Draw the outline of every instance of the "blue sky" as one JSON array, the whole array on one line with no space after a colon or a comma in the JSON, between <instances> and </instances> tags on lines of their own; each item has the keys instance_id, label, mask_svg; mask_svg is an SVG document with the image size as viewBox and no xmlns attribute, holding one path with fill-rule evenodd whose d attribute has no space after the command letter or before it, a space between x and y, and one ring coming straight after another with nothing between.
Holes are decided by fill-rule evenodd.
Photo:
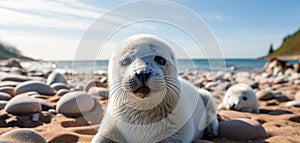
<instances>
[{"instance_id":1,"label":"blue sky","mask_svg":"<svg viewBox=\"0 0 300 143\"><path fill-rule=\"evenodd\" d=\"M15 46L19 49L26 55L34 58L48 60L73 60L77 50L80 41L92 23L105 13L130 1L120 0L109 1L89 0L84 1L72 0L25 0L0 0L0 40ZM177 3L194 12L203 19L211 29L222 48L222 53L225 58L255 58L266 54L271 43L277 48L281 44L282 40L286 35L291 34L300 28L300 8L299 10L300 1L296 0L176 0L171 2ZM98 59L110 57L112 50L119 44L121 40L133 34L140 33L148 33L160 35L174 42L180 47L184 47L185 52L191 57L196 58L206 58L202 51L195 48L197 45L184 33L175 27L157 22L142 22L132 24L122 29L109 39L106 48L102 49L99 55ZM117 22L122 22L123 17L121 16L111 17L110 21ZM179 55L179 57L184 57L184 55ZM177 53L183 53L178 50ZM175 16L179 13L174 13Z\"/></svg>"}]
</instances>

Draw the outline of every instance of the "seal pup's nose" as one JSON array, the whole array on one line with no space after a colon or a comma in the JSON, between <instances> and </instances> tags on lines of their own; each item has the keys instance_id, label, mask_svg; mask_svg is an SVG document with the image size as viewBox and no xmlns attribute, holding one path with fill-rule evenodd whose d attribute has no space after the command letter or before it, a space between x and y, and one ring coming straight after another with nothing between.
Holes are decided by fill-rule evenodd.
<instances>
[{"instance_id":1,"label":"seal pup's nose","mask_svg":"<svg viewBox=\"0 0 300 143\"><path fill-rule=\"evenodd\" d=\"M151 72L140 72L135 74L138 79L143 82L146 82L149 78L151 74Z\"/></svg>"},{"instance_id":2,"label":"seal pup's nose","mask_svg":"<svg viewBox=\"0 0 300 143\"><path fill-rule=\"evenodd\" d=\"M234 110L236 105L237 104L232 104L230 107L231 110Z\"/></svg>"}]
</instances>

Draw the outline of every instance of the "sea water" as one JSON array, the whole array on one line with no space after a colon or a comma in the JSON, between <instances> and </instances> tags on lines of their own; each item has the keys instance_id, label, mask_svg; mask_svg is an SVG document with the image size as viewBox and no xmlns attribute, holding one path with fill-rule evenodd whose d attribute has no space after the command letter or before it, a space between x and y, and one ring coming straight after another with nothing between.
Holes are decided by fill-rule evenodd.
<instances>
[{"instance_id":1,"label":"sea water","mask_svg":"<svg viewBox=\"0 0 300 143\"><path fill-rule=\"evenodd\" d=\"M249 73L257 72L261 72L263 67L267 61L266 60L248 59L179 59L177 62L179 71L184 71L188 69L193 70L200 72L213 71L236 72L251 72ZM63 71L61 72L84 73L107 72L108 68L108 60L91 60L89 61L46 61L30 62L26 62L22 63L23 67L29 70L53 70L55 69ZM296 60L288 60L293 64L299 62ZM235 70L231 70L233 66Z\"/></svg>"}]
</instances>

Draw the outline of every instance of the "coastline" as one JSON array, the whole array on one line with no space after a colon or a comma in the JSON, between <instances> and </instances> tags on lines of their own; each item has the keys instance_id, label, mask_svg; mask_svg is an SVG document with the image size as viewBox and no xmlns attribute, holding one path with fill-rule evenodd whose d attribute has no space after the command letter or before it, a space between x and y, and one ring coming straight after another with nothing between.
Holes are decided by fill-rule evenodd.
<instances>
[{"instance_id":1,"label":"coastline","mask_svg":"<svg viewBox=\"0 0 300 143\"><path fill-rule=\"evenodd\" d=\"M24 93L27 95L16 95L14 91L22 84L28 81L40 81L45 83L49 80L49 76L53 69L45 70L34 70L28 71L18 67L1 67L0 70L0 93L4 93L9 94L10 98L1 104L9 104L15 97L22 96L39 101L43 108L37 113L28 113L20 115L9 113L5 110L5 105L0 112L0 135L17 129L28 128L37 131L48 142L54 143L65 142L79 142L81 143L90 142L93 137L96 133L102 118L99 112L105 112L106 102L105 96L97 95L100 88L102 93L105 91L108 78L106 73L79 73L75 74L69 73L64 73L59 79L66 79L65 86L61 85L59 87L51 86L54 93L50 95L46 95L43 93L39 93L39 89L34 88L33 91L38 90L35 92ZM212 72L208 71L204 72L194 71L196 70L185 70L180 73L181 77L187 80L197 87L209 90L217 106L221 102L227 89L231 86L238 83L243 83L252 87L257 94L263 91L269 91L273 96L265 100L259 100L259 114L228 110L219 110L217 113L221 127L224 122L242 118L257 122L265 132L265 136L258 136L252 139L251 142L278 142L295 141L300 140L300 122L299 118L300 111L299 105L290 105L289 103L300 100L298 91L300 90L300 74L289 70L283 71L279 74L274 75L271 73L263 72L253 73L249 72L217 71ZM85 108L89 108L87 111L81 114L68 115L64 113L58 113L63 97L70 92L76 91L90 98L84 98L84 102L89 99L94 102L92 107L86 106L91 104L83 104ZM248 142L248 139L243 139L237 140L233 138L241 136L233 129L227 128L226 131L220 129L220 135L225 132L232 133L227 137L220 136L212 139L206 139L206 141L219 142ZM243 128L246 133L256 132L244 126ZM68 88L64 95L60 88L65 87ZM33 121L33 114L35 117L38 113L39 119ZM92 87L96 87L96 91L89 91ZM74 104L73 110L78 105Z\"/></svg>"}]
</instances>

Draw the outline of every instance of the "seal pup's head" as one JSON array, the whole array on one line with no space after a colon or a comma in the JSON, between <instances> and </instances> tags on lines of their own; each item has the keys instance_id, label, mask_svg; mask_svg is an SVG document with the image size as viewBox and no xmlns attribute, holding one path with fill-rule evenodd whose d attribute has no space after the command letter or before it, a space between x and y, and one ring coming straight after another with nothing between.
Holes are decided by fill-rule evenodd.
<instances>
[{"instance_id":1,"label":"seal pup's head","mask_svg":"<svg viewBox=\"0 0 300 143\"><path fill-rule=\"evenodd\" d=\"M119 106L125 106L140 110L146 110L151 109L165 101L170 103L166 104L172 104L176 101L174 96L179 96L180 88L177 76L177 65L175 56L171 48L171 45L165 40L157 36L144 34L142 35L136 35L129 38L123 42L121 44L115 52L109 62L109 85L110 94L109 96L111 103L108 104L113 104Z\"/></svg>"},{"instance_id":2,"label":"seal pup's head","mask_svg":"<svg viewBox=\"0 0 300 143\"><path fill-rule=\"evenodd\" d=\"M220 104L218 108L221 109L234 110L246 112L253 112L257 113L259 112L258 107L258 100L255 94L255 93L251 87L245 84L236 84L232 86L227 90L222 103Z\"/></svg>"}]
</instances>

